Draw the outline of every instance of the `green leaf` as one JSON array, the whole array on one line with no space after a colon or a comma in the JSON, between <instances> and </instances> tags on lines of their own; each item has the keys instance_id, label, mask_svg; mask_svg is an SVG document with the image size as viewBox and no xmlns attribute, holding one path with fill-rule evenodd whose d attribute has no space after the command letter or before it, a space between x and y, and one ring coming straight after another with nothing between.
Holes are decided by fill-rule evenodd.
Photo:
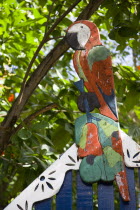
<instances>
[{"instance_id":1,"label":"green leaf","mask_svg":"<svg viewBox=\"0 0 140 210\"><path fill-rule=\"evenodd\" d=\"M128 133L131 137L132 135L134 139L136 139L140 138L140 128L134 124L133 124L131 125L130 126L129 133Z\"/></svg>"},{"instance_id":2,"label":"green leaf","mask_svg":"<svg viewBox=\"0 0 140 210\"><path fill-rule=\"evenodd\" d=\"M136 37L137 33L137 30L135 28L131 27L124 26L124 27L119 28L118 30L118 34L122 37Z\"/></svg>"},{"instance_id":3,"label":"green leaf","mask_svg":"<svg viewBox=\"0 0 140 210\"><path fill-rule=\"evenodd\" d=\"M110 39L115 40L116 38L116 33L118 33L118 29L116 28L114 29L112 29L109 34L110 35L108 35Z\"/></svg>"},{"instance_id":4,"label":"green leaf","mask_svg":"<svg viewBox=\"0 0 140 210\"><path fill-rule=\"evenodd\" d=\"M32 154L35 152L24 142L24 145L28 152Z\"/></svg>"},{"instance_id":5,"label":"green leaf","mask_svg":"<svg viewBox=\"0 0 140 210\"><path fill-rule=\"evenodd\" d=\"M38 130L43 129L47 127L48 127L48 123L45 119L45 121L43 120L39 122L34 124L32 127L33 130Z\"/></svg>"},{"instance_id":6,"label":"green leaf","mask_svg":"<svg viewBox=\"0 0 140 210\"><path fill-rule=\"evenodd\" d=\"M134 108L135 105L137 105L140 97L140 93L136 90L137 89L131 88L129 92L126 96L126 101L125 102L127 110L128 111L129 111Z\"/></svg>"},{"instance_id":7,"label":"green leaf","mask_svg":"<svg viewBox=\"0 0 140 210\"><path fill-rule=\"evenodd\" d=\"M54 30L52 33L53 37L56 38L54 37L59 37L61 35L61 31L59 30Z\"/></svg>"},{"instance_id":8,"label":"green leaf","mask_svg":"<svg viewBox=\"0 0 140 210\"><path fill-rule=\"evenodd\" d=\"M41 165L43 169L46 169L47 168L47 164L44 162L39 158L34 156L34 159Z\"/></svg>"},{"instance_id":9,"label":"green leaf","mask_svg":"<svg viewBox=\"0 0 140 210\"><path fill-rule=\"evenodd\" d=\"M119 26L120 26L120 24L122 21L122 14L121 16L120 12L114 17L113 21L113 25L114 27Z\"/></svg>"},{"instance_id":10,"label":"green leaf","mask_svg":"<svg viewBox=\"0 0 140 210\"><path fill-rule=\"evenodd\" d=\"M65 17L62 21L63 24L67 26L71 25L72 23L72 21L70 19L66 18Z\"/></svg>"},{"instance_id":11,"label":"green leaf","mask_svg":"<svg viewBox=\"0 0 140 210\"><path fill-rule=\"evenodd\" d=\"M117 50L122 51L124 50L126 46L125 45L121 45L121 44L117 46L116 51L119 51Z\"/></svg>"},{"instance_id":12,"label":"green leaf","mask_svg":"<svg viewBox=\"0 0 140 210\"><path fill-rule=\"evenodd\" d=\"M25 140L29 139L32 135L31 131L30 131L27 129L24 128L22 129L18 132L18 136L22 139Z\"/></svg>"},{"instance_id":13,"label":"green leaf","mask_svg":"<svg viewBox=\"0 0 140 210\"><path fill-rule=\"evenodd\" d=\"M70 133L68 132L70 131L64 130L66 129L62 126L58 126L55 130L52 135L52 138L51 138L54 145L54 147L57 151L61 153L62 152L64 151L64 148L69 141L70 141L71 137Z\"/></svg>"},{"instance_id":14,"label":"green leaf","mask_svg":"<svg viewBox=\"0 0 140 210\"><path fill-rule=\"evenodd\" d=\"M46 3L47 3L46 0L39 0L39 3L43 8Z\"/></svg>"},{"instance_id":15,"label":"green leaf","mask_svg":"<svg viewBox=\"0 0 140 210\"><path fill-rule=\"evenodd\" d=\"M43 139L46 143L48 143L52 145L53 144L51 140L46 136L43 135L39 133L34 133L34 135L39 141L39 139Z\"/></svg>"}]
</instances>

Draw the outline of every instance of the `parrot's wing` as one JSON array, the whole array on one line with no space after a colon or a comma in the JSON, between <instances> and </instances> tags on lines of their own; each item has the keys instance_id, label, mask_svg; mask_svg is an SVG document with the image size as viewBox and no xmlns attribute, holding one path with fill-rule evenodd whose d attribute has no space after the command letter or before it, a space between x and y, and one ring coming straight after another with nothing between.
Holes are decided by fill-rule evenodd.
<instances>
[{"instance_id":1,"label":"parrot's wing","mask_svg":"<svg viewBox=\"0 0 140 210\"><path fill-rule=\"evenodd\" d=\"M73 58L74 68L75 66L76 71L79 76L84 82L84 86L87 88L88 92L93 92L97 96L100 106L100 113L113 119L114 120L118 120L117 112L116 107L116 103L114 86L114 82L112 68L112 63L111 58L109 54L109 52L105 47L101 45L102 46L97 46L88 51L76 51Z\"/></svg>"},{"instance_id":2,"label":"parrot's wing","mask_svg":"<svg viewBox=\"0 0 140 210\"><path fill-rule=\"evenodd\" d=\"M140 145L139 145L129 136L124 132L121 130L122 143L123 147L124 159L124 163L125 161L126 166L131 167L140 167Z\"/></svg>"},{"instance_id":3,"label":"parrot's wing","mask_svg":"<svg viewBox=\"0 0 140 210\"><path fill-rule=\"evenodd\" d=\"M94 62L104 60L106 60L109 55L110 57L110 53L109 50L105 47L101 45L100 46L96 46L90 49L87 57L89 67L92 72L92 67L94 63Z\"/></svg>"}]
</instances>

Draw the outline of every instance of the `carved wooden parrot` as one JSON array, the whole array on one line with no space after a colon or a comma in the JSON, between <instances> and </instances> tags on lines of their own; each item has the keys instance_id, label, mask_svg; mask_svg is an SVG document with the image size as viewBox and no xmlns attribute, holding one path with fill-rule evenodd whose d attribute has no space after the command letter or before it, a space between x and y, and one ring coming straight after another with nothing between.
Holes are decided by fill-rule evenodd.
<instances>
[{"instance_id":1,"label":"carved wooden parrot","mask_svg":"<svg viewBox=\"0 0 140 210\"><path fill-rule=\"evenodd\" d=\"M122 143L121 138L119 132L119 127L118 118L115 95L113 74L112 69L112 63L110 55L109 50L104 47L101 42L99 33L98 29L95 24L91 22L86 20L84 20L75 22L68 28L66 37L69 44L76 52L74 53L73 60L76 71L89 93L84 93L82 85L78 88L81 93L81 99L88 104L85 112L88 113L95 108L99 108L100 114L86 114L92 117L86 120L83 116L76 121L76 129L79 134L76 138L76 142L79 147L78 150L78 156L83 158L80 168L81 176L85 177L82 173L86 175L85 181L89 182L96 181L100 179L106 181L112 181L115 177L120 192L122 196L125 201L130 201L129 192L127 182L126 172L124 168L123 159ZM110 159L114 156L117 160L118 157L118 162L113 163L113 167ZM114 177L106 178L109 173L115 174ZM89 176L88 171L92 170L90 171L91 176ZM98 179L96 176L93 175L98 175ZM103 167L101 170L100 166ZM99 172L97 169L100 168ZM86 107L86 103L84 103Z\"/></svg>"},{"instance_id":2,"label":"carved wooden parrot","mask_svg":"<svg viewBox=\"0 0 140 210\"><path fill-rule=\"evenodd\" d=\"M70 46L76 51L73 58L74 66L79 77L84 80L84 84L89 92L94 92L99 100L100 105L99 109L101 114L105 115L115 120L118 119L116 107L114 88L114 82L112 70L112 63L109 50L103 46L100 40L100 35L98 29L95 24L86 20L78 21L74 23L68 28L67 33L67 40Z\"/></svg>"}]
</instances>

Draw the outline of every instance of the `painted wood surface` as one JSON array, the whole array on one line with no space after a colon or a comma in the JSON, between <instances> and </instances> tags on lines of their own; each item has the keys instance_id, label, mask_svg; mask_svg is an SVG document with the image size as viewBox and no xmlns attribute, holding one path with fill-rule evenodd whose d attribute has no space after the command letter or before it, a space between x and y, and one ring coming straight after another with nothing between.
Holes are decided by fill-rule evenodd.
<instances>
[{"instance_id":1,"label":"painted wood surface","mask_svg":"<svg viewBox=\"0 0 140 210\"><path fill-rule=\"evenodd\" d=\"M121 132L122 139L123 149L124 157L126 166L131 167L140 167L140 145L139 145L130 137L125 133L122 130Z\"/></svg>"},{"instance_id":2,"label":"painted wood surface","mask_svg":"<svg viewBox=\"0 0 140 210\"><path fill-rule=\"evenodd\" d=\"M50 198L36 203L34 205L35 210L51 210L52 208L52 199Z\"/></svg>"},{"instance_id":3,"label":"painted wood surface","mask_svg":"<svg viewBox=\"0 0 140 210\"><path fill-rule=\"evenodd\" d=\"M98 29L95 24L91 22L86 20L84 20L75 22L68 28L67 33L67 40L69 44L72 48L76 50L73 57L73 61L75 69L87 90L94 95L94 99L98 105L95 106L93 101L93 106L91 105L92 101L89 97L93 98L83 91L83 86L77 88L80 90L81 94L79 98L78 106L82 112L84 111L83 107L85 106L85 109L87 120L82 126L80 131L80 123L75 125L75 133L78 133L79 137L80 138L76 138L76 142L79 147L78 152L79 157L83 159L80 166L80 174L83 180L87 182L93 182L101 180L106 181L111 181L116 178L119 190L124 200L128 201L130 199L129 195L129 191L128 187L127 182L126 172L124 168L124 161L122 145L122 141L119 130L119 124L117 125L118 129L114 130L113 123L108 123L105 119L100 119L101 116L104 118L105 116L113 122L118 122L118 117L115 94L114 81L112 67L112 63L110 53L108 49L102 45ZM96 117L88 113L95 108L99 108L100 116ZM94 122L92 118L96 118ZM78 87L80 83L79 81Z\"/></svg>"},{"instance_id":4,"label":"painted wood surface","mask_svg":"<svg viewBox=\"0 0 140 210\"><path fill-rule=\"evenodd\" d=\"M109 118L98 113L95 113L90 115L93 116L91 124L87 122L87 117L88 116L84 115L78 118L75 123L75 139L76 143L79 147L78 152L79 157L83 159L80 165L80 175L84 181L89 183L96 182L100 180L107 181L112 181L116 178L117 183L121 194L124 200L129 200L129 194L126 177L126 174L123 162L123 153L120 146L121 142L119 136L119 123Z\"/></svg>"},{"instance_id":5,"label":"painted wood surface","mask_svg":"<svg viewBox=\"0 0 140 210\"><path fill-rule=\"evenodd\" d=\"M65 178L60 190L56 196L56 210L65 210L67 209L72 210L72 171L68 171L66 174Z\"/></svg>"},{"instance_id":6,"label":"painted wood surface","mask_svg":"<svg viewBox=\"0 0 140 210\"><path fill-rule=\"evenodd\" d=\"M134 169L132 168L126 168L128 179L129 177L128 181L130 192L131 200L128 202L123 201L122 197L120 195L119 201L120 199L120 207L116 206L115 205L115 199L113 182L107 183L100 181L98 184L98 210L115 210L116 208L122 210L135 210L137 209L136 204L135 183L134 173ZM79 210L90 210L94 209L93 204L94 204L93 195L92 184L88 184L83 182L80 177L79 172L77 172L76 187L77 200L76 201L76 209ZM60 208L58 209L65 209L70 210L71 208L72 196L71 192L72 182L72 173L68 172L64 181L63 185L60 190L60 192L56 195L60 195L57 198L56 203L59 202L60 204ZM41 202L39 202L36 210L49 210L53 208L48 205L47 201L50 202L50 199ZM68 201L70 205L68 206L66 201L68 198L69 195L70 197ZM60 203L59 201L60 198Z\"/></svg>"},{"instance_id":7,"label":"painted wood surface","mask_svg":"<svg viewBox=\"0 0 140 210\"><path fill-rule=\"evenodd\" d=\"M78 98L78 107L82 112L86 112L84 108L84 103L85 97L89 105L89 109L91 112L95 108L99 108L100 113L113 119L118 121L118 116L116 102L114 83L112 67L112 63L109 51L106 47L102 45L100 38L100 34L98 29L95 24L91 22L86 20L84 20L75 22L68 28L66 37L69 44L72 48L76 50L76 51L73 57L74 66L76 71L79 76L83 81L86 88L87 88L88 92L84 93L83 89L81 94ZM134 142L129 139L129 143L126 136L126 139L123 144L123 151L124 151L126 165L130 167L140 167L140 146ZM121 145L119 145L120 149L122 147Z\"/></svg>"},{"instance_id":8,"label":"painted wood surface","mask_svg":"<svg viewBox=\"0 0 140 210\"><path fill-rule=\"evenodd\" d=\"M113 182L109 183L107 183L100 181L98 184L98 209L103 210L114 210L114 193Z\"/></svg>"},{"instance_id":9,"label":"painted wood surface","mask_svg":"<svg viewBox=\"0 0 140 210\"><path fill-rule=\"evenodd\" d=\"M135 185L134 170L135 169L126 167L127 177L128 177L128 181L130 196L130 201L128 202L124 202L122 198L120 196L120 210L136 210L136 202L137 204L136 200L136 196Z\"/></svg>"},{"instance_id":10,"label":"painted wood surface","mask_svg":"<svg viewBox=\"0 0 140 210\"><path fill-rule=\"evenodd\" d=\"M112 63L110 55L109 50L105 48L102 44L100 39L100 35L98 29L95 24L91 22L86 20L85 20L75 22L68 28L67 33L67 40L69 44L72 48L76 50L73 59L75 69L78 74L80 78L84 80L84 84L89 92L94 92L97 97L100 104L100 108L99 109L101 114L105 115L115 120L118 120L116 105L116 101L114 92L114 81L112 69ZM85 41L83 41L84 39L85 37Z\"/></svg>"},{"instance_id":11,"label":"painted wood surface","mask_svg":"<svg viewBox=\"0 0 140 210\"><path fill-rule=\"evenodd\" d=\"M76 187L77 191L76 190L77 195L76 206L78 210L92 210L93 208L93 193L92 184L88 184L82 181L82 180L79 173L77 173L77 178L76 182L77 180L76 185L77 183Z\"/></svg>"},{"instance_id":12,"label":"painted wood surface","mask_svg":"<svg viewBox=\"0 0 140 210\"><path fill-rule=\"evenodd\" d=\"M97 177L96 181L100 179L101 174L105 174L103 180L106 181L113 181L116 173L123 170L123 165L121 164L122 160L122 156L114 150L113 151L112 144L112 134L113 136L115 132L118 132L118 123L109 118L99 114L95 113L91 115L95 118L92 119L92 123L87 123L87 119L86 115L84 115L78 118L75 123L75 138L76 142L79 147L78 149L78 153L79 157L87 157L82 162L80 167L84 166L89 165L89 172L92 166L92 170L91 174L94 174L96 171ZM113 174L111 180L106 177L106 174L110 175ZM91 128L87 130L88 124ZM98 121L94 120L98 117ZM109 170L106 171L104 170L105 168ZM103 164L103 168L101 170L101 168ZM87 169L85 169L84 175L85 173ZM88 172L87 170L87 175L89 175ZM117 165L118 162L118 167Z\"/></svg>"}]
</instances>

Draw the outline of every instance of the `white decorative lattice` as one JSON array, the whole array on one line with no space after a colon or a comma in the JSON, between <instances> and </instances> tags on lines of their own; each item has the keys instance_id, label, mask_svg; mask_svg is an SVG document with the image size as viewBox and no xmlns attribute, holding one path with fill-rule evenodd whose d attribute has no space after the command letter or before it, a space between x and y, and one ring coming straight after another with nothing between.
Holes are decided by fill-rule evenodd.
<instances>
[{"instance_id":1,"label":"white decorative lattice","mask_svg":"<svg viewBox=\"0 0 140 210\"><path fill-rule=\"evenodd\" d=\"M140 145L139 145L129 136L124 132L121 129L121 135L122 139L123 149L124 157L125 165L129 167L140 167Z\"/></svg>"},{"instance_id":2,"label":"white decorative lattice","mask_svg":"<svg viewBox=\"0 0 140 210\"><path fill-rule=\"evenodd\" d=\"M62 185L64 180L65 174L68 170L79 170L80 160L77 160L77 148L75 144L73 144L65 153L48 168L36 179L18 196L4 209L7 210L31 210L34 203L51 197L57 193Z\"/></svg>"}]
</instances>

